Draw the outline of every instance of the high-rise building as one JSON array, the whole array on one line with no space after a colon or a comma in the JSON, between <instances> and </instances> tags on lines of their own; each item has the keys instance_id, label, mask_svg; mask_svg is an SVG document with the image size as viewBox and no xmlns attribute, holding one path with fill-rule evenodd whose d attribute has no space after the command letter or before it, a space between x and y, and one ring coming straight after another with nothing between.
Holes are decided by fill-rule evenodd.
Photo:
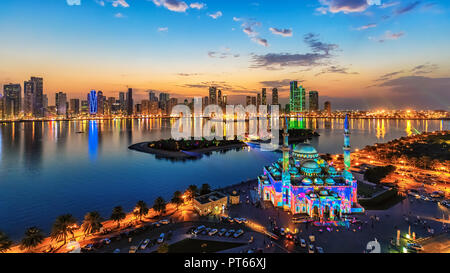
<instances>
[{"instance_id":1,"label":"high-rise building","mask_svg":"<svg viewBox=\"0 0 450 273\"><path fill-rule=\"evenodd\" d=\"M127 115L131 116L132 114L133 116L133 99L132 88L128 88L127 96L126 100L127 98Z\"/></svg>"},{"instance_id":2,"label":"high-rise building","mask_svg":"<svg viewBox=\"0 0 450 273\"><path fill-rule=\"evenodd\" d=\"M277 88L273 88L272 91L272 105L277 105L279 104L278 97L278 90Z\"/></svg>"},{"instance_id":3,"label":"high-rise building","mask_svg":"<svg viewBox=\"0 0 450 273\"><path fill-rule=\"evenodd\" d=\"M261 94L260 95L258 92L257 97L256 103L257 111L259 111L259 107L261 104Z\"/></svg>"},{"instance_id":4,"label":"high-rise building","mask_svg":"<svg viewBox=\"0 0 450 273\"><path fill-rule=\"evenodd\" d=\"M89 104L88 100L82 100L81 103L81 113L86 114L88 114L89 110Z\"/></svg>"},{"instance_id":5,"label":"high-rise building","mask_svg":"<svg viewBox=\"0 0 450 273\"><path fill-rule=\"evenodd\" d=\"M327 115L331 115L331 103L328 101L327 100L324 104L324 110Z\"/></svg>"},{"instance_id":6,"label":"high-rise building","mask_svg":"<svg viewBox=\"0 0 450 273\"><path fill-rule=\"evenodd\" d=\"M104 109L105 101L106 98L103 96L103 92L99 90L97 93L97 113L101 115L105 114L104 113Z\"/></svg>"},{"instance_id":7,"label":"high-rise building","mask_svg":"<svg viewBox=\"0 0 450 273\"><path fill-rule=\"evenodd\" d=\"M178 100L176 98L172 98L167 102L167 106L166 113L167 115L171 115L172 109L172 108L178 104Z\"/></svg>"},{"instance_id":8,"label":"high-rise building","mask_svg":"<svg viewBox=\"0 0 450 273\"><path fill-rule=\"evenodd\" d=\"M10 118L19 116L21 109L21 85L19 84L7 84L3 86L3 113L4 117L8 117Z\"/></svg>"},{"instance_id":9,"label":"high-rise building","mask_svg":"<svg viewBox=\"0 0 450 273\"><path fill-rule=\"evenodd\" d=\"M170 94L166 93L160 93L159 96L159 106L163 111L163 112L167 110L167 106L168 102L170 99Z\"/></svg>"},{"instance_id":10,"label":"high-rise building","mask_svg":"<svg viewBox=\"0 0 450 273\"><path fill-rule=\"evenodd\" d=\"M57 115L66 115L67 113L67 96L66 94L62 92L59 92L55 94L55 101L56 111Z\"/></svg>"},{"instance_id":11,"label":"high-rise building","mask_svg":"<svg viewBox=\"0 0 450 273\"><path fill-rule=\"evenodd\" d=\"M157 102L158 100L157 96L156 98L156 93L152 91L149 91L149 101L152 102Z\"/></svg>"},{"instance_id":12,"label":"high-rise building","mask_svg":"<svg viewBox=\"0 0 450 273\"><path fill-rule=\"evenodd\" d=\"M209 100L208 96L205 96L203 100L203 107L207 106L209 104Z\"/></svg>"},{"instance_id":13,"label":"high-rise building","mask_svg":"<svg viewBox=\"0 0 450 273\"><path fill-rule=\"evenodd\" d=\"M305 111L306 107L305 99L306 99L305 89L301 86L298 86L298 82L293 80L290 84L290 113L300 113Z\"/></svg>"},{"instance_id":14,"label":"high-rise building","mask_svg":"<svg viewBox=\"0 0 450 273\"><path fill-rule=\"evenodd\" d=\"M246 96L246 106L251 105L251 100L252 100L251 96Z\"/></svg>"},{"instance_id":15,"label":"high-rise building","mask_svg":"<svg viewBox=\"0 0 450 273\"><path fill-rule=\"evenodd\" d=\"M120 92L119 95L120 110L123 111L127 110L126 109L125 93L124 92Z\"/></svg>"},{"instance_id":16,"label":"high-rise building","mask_svg":"<svg viewBox=\"0 0 450 273\"><path fill-rule=\"evenodd\" d=\"M80 100L78 99L70 99L69 108L69 112L74 115L76 115L80 113Z\"/></svg>"},{"instance_id":17,"label":"high-rise building","mask_svg":"<svg viewBox=\"0 0 450 273\"><path fill-rule=\"evenodd\" d=\"M267 105L267 93L266 88L262 88L262 105Z\"/></svg>"},{"instance_id":18,"label":"high-rise building","mask_svg":"<svg viewBox=\"0 0 450 273\"><path fill-rule=\"evenodd\" d=\"M217 91L216 87L210 87L209 90L209 104L217 104Z\"/></svg>"},{"instance_id":19,"label":"high-rise building","mask_svg":"<svg viewBox=\"0 0 450 273\"><path fill-rule=\"evenodd\" d=\"M35 77L31 77L29 81L24 81L24 110L25 114L31 114L35 117L43 117L44 112L43 101L43 78Z\"/></svg>"},{"instance_id":20,"label":"high-rise building","mask_svg":"<svg viewBox=\"0 0 450 273\"><path fill-rule=\"evenodd\" d=\"M226 94L225 95L224 93L222 102L224 106L226 106L228 102L227 99L228 98Z\"/></svg>"},{"instance_id":21,"label":"high-rise building","mask_svg":"<svg viewBox=\"0 0 450 273\"><path fill-rule=\"evenodd\" d=\"M256 97L251 97L251 104L256 106L257 102L257 101Z\"/></svg>"},{"instance_id":22,"label":"high-rise building","mask_svg":"<svg viewBox=\"0 0 450 273\"><path fill-rule=\"evenodd\" d=\"M219 106L222 106L223 101L222 100L222 91L220 90L218 90L217 102Z\"/></svg>"},{"instance_id":23,"label":"high-rise building","mask_svg":"<svg viewBox=\"0 0 450 273\"><path fill-rule=\"evenodd\" d=\"M24 84L24 93L23 110L25 115L32 115L33 111L34 90L35 88L34 83L31 81L25 81Z\"/></svg>"},{"instance_id":24,"label":"high-rise building","mask_svg":"<svg viewBox=\"0 0 450 273\"><path fill-rule=\"evenodd\" d=\"M319 95L317 91L309 91L309 111L312 112L317 112L319 109Z\"/></svg>"},{"instance_id":25,"label":"high-rise building","mask_svg":"<svg viewBox=\"0 0 450 273\"><path fill-rule=\"evenodd\" d=\"M92 115L96 115L98 110L98 104L97 106L98 101L96 92L97 91L93 90L88 94L89 108L89 113Z\"/></svg>"}]
</instances>

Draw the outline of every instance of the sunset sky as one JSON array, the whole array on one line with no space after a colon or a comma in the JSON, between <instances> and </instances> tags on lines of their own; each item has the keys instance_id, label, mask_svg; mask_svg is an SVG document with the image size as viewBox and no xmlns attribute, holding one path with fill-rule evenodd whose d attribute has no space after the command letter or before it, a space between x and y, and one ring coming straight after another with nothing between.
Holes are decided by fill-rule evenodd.
<instances>
[{"instance_id":1,"label":"sunset sky","mask_svg":"<svg viewBox=\"0 0 450 273\"><path fill-rule=\"evenodd\" d=\"M441 109L450 110L450 0L380 0L346 0L197 0L193 1L161 0L2 0L0 10L0 84L20 83L32 76L44 76L44 92L49 95L49 104L54 106L54 93L58 91L68 92L70 98L84 98L90 89L102 90L108 96L116 96L128 86L135 88L138 99L145 97L147 90L168 92L179 98L207 95L208 87L213 85L222 89L232 103L244 103L244 96L253 95L264 87L279 87L282 104L287 102L289 80L299 80L306 89L319 91L321 109L325 100L330 100L334 108L343 109L408 108Z\"/></svg>"}]
</instances>

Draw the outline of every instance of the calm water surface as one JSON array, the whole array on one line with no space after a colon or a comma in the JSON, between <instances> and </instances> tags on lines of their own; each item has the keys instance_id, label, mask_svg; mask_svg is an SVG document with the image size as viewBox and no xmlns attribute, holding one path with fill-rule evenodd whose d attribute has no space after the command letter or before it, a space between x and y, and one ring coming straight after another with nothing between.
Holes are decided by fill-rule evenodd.
<instances>
[{"instance_id":1,"label":"calm water surface","mask_svg":"<svg viewBox=\"0 0 450 273\"><path fill-rule=\"evenodd\" d=\"M133 143L170 137L170 121L165 119L144 119L138 120L76 121L14 123L0 125L0 229L16 240L21 238L26 228L35 225L49 232L52 223L57 216L64 213L72 213L80 222L86 212L97 210L107 219L113 207L121 204L128 212L138 200L145 200L150 206L156 197L161 196L169 200L174 191L183 190L190 184L208 183L213 187L220 187L237 183L255 177L260 174L264 165L272 162L278 158L279 154L272 152L263 152L257 149L246 149L213 154L194 161L174 162L162 159L156 159L154 155L145 154L128 150L128 146ZM354 149L423 131L449 130L449 121L439 121L351 120L351 144ZM343 140L343 119L306 119L304 120L291 120L291 125L315 129L322 135L310 142L322 153L341 153Z\"/></svg>"}]
</instances>

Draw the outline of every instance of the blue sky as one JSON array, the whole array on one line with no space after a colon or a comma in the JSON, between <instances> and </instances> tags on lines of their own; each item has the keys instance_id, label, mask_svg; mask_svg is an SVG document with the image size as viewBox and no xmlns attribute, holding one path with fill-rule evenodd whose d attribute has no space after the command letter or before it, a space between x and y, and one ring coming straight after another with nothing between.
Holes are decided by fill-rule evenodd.
<instances>
[{"instance_id":1,"label":"blue sky","mask_svg":"<svg viewBox=\"0 0 450 273\"><path fill-rule=\"evenodd\" d=\"M140 96L144 97L147 90L167 91L180 98L206 95L208 85L218 85L235 102L242 102L244 96L253 95L263 87L279 87L282 97L287 98L287 81L299 79L308 90L319 90L322 104L326 98L339 108L349 108L356 105L360 108L390 107L394 108L417 107L448 109L450 81L450 35L449 2L442 0L400 0L380 1L380 5L369 5L366 0L302 0L288 1L228 0L198 1L162 0L41 0L3 0L0 14L0 83L21 82L33 75L45 77L45 90L51 97L54 92L61 91L69 93L69 97L82 97L91 89L99 89L112 96L129 86L135 88Z\"/></svg>"}]
</instances>

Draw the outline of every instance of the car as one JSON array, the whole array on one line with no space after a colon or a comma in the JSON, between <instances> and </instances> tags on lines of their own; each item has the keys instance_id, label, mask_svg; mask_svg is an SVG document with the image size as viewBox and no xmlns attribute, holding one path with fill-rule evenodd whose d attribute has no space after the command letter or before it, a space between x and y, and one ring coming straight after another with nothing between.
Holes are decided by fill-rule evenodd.
<instances>
[{"instance_id":1,"label":"car","mask_svg":"<svg viewBox=\"0 0 450 273\"><path fill-rule=\"evenodd\" d=\"M211 229L209 233L207 234L210 236L211 236L215 235L218 231L218 229Z\"/></svg>"},{"instance_id":2,"label":"car","mask_svg":"<svg viewBox=\"0 0 450 273\"><path fill-rule=\"evenodd\" d=\"M120 253L121 252L120 249L115 249L113 253Z\"/></svg>"},{"instance_id":3,"label":"car","mask_svg":"<svg viewBox=\"0 0 450 273\"><path fill-rule=\"evenodd\" d=\"M169 220L165 219L158 222L162 223L160 224L166 225L170 223Z\"/></svg>"},{"instance_id":4,"label":"car","mask_svg":"<svg viewBox=\"0 0 450 273\"><path fill-rule=\"evenodd\" d=\"M289 232L288 232L285 237L287 240L293 241L294 240L294 236Z\"/></svg>"},{"instance_id":5,"label":"car","mask_svg":"<svg viewBox=\"0 0 450 273\"><path fill-rule=\"evenodd\" d=\"M111 242L112 241L108 238L104 238L102 241L104 244L109 245Z\"/></svg>"},{"instance_id":6,"label":"car","mask_svg":"<svg viewBox=\"0 0 450 273\"><path fill-rule=\"evenodd\" d=\"M150 242L150 239L145 239L143 243L140 245L140 249L145 250L143 249L147 249L146 248Z\"/></svg>"},{"instance_id":7,"label":"car","mask_svg":"<svg viewBox=\"0 0 450 273\"><path fill-rule=\"evenodd\" d=\"M419 251L423 251L423 247L419 244L415 243L407 243L407 248L410 249L416 250Z\"/></svg>"},{"instance_id":8,"label":"car","mask_svg":"<svg viewBox=\"0 0 450 273\"><path fill-rule=\"evenodd\" d=\"M87 251L92 251L94 248L93 244L89 244L87 245L83 248L83 249Z\"/></svg>"},{"instance_id":9,"label":"car","mask_svg":"<svg viewBox=\"0 0 450 273\"><path fill-rule=\"evenodd\" d=\"M231 223L234 221L233 218L229 217L226 219Z\"/></svg>"},{"instance_id":10,"label":"car","mask_svg":"<svg viewBox=\"0 0 450 273\"><path fill-rule=\"evenodd\" d=\"M137 246L130 246L129 253L136 253L137 252L138 248Z\"/></svg>"},{"instance_id":11,"label":"car","mask_svg":"<svg viewBox=\"0 0 450 273\"><path fill-rule=\"evenodd\" d=\"M225 234L225 237L229 237L233 235L235 232L235 230L233 229L228 230Z\"/></svg>"},{"instance_id":12,"label":"car","mask_svg":"<svg viewBox=\"0 0 450 273\"><path fill-rule=\"evenodd\" d=\"M240 224L241 222L242 224L242 220L239 218L234 218L234 220L235 222Z\"/></svg>"},{"instance_id":13,"label":"car","mask_svg":"<svg viewBox=\"0 0 450 273\"><path fill-rule=\"evenodd\" d=\"M285 236L286 234L285 229L283 228L280 229L280 234L281 236Z\"/></svg>"},{"instance_id":14,"label":"car","mask_svg":"<svg viewBox=\"0 0 450 273\"><path fill-rule=\"evenodd\" d=\"M234 238L238 238L239 237L243 234L244 234L244 231L241 229L240 229L234 233L233 236Z\"/></svg>"},{"instance_id":15,"label":"car","mask_svg":"<svg viewBox=\"0 0 450 273\"><path fill-rule=\"evenodd\" d=\"M161 244L162 243L163 243L165 238L165 234L163 233L161 233L157 241L157 243Z\"/></svg>"},{"instance_id":16,"label":"car","mask_svg":"<svg viewBox=\"0 0 450 273\"><path fill-rule=\"evenodd\" d=\"M248 220L245 218L240 218L242 223L248 223Z\"/></svg>"},{"instance_id":17,"label":"car","mask_svg":"<svg viewBox=\"0 0 450 273\"><path fill-rule=\"evenodd\" d=\"M315 253L314 249L314 245L313 244L309 244L308 253Z\"/></svg>"},{"instance_id":18,"label":"car","mask_svg":"<svg viewBox=\"0 0 450 273\"><path fill-rule=\"evenodd\" d=\"M306 247L306 242L302 237L300 240L300 246L304 248Z\"/></svg>"},{"instance_id":19,"label":"car","mask_svg":"<svg viewBox=\"0 0 450 273\"><path fill-rule=\"evenodd\" d=\"M446 200L439 202L439 204L447 208L450 208L450 200Z\"/></svg>"},{"instance_id":20,"label":"car","mask_svg":"<svg viewBox=\"0 0 450 273\"><path fill-rule=\"evenodd\" d=\"M161 223L160 222L156 222L152 224L156 227L160 227L161 225Z\"/></svg>"},{"instance_id":21,"label":"car","mask_svg":"<svg viewBox=\"0 0 450 273\"><path fill-rule=\"evenodd\" d=\"M211 229L211 228L208 227L204 229L201 233L203 235L207 235Z\"/></svg>"},{"instance_id":22,"label":"car","mask_svg":"<svg viewBox=\"0 0 450 273\"><path fill-rule=\"evenodd\" d=\"M194 230L194 234L197 235L198 234L206 228L204 225L202 225L198 227Z\"/></svg>"},{"instance_id":23,"label":"car","mask_svg":"<svg viewBox=\"0 0 450 273\"><path fill-rule=\"evenodd\" d=\"M317 254L318 253L324 253L323 248L321 247L316 247Z\"/></svg>"},{"instance_id":24,"label":"car","mask_svg":"<svg viewBox=\"0 0 450 273\"><path fill-rule=\"evenodd\" d=\"M218 233L219 236L223 236L227 231L227 229L226 228L222 228Z\"/></svg>"}]
</instances>

